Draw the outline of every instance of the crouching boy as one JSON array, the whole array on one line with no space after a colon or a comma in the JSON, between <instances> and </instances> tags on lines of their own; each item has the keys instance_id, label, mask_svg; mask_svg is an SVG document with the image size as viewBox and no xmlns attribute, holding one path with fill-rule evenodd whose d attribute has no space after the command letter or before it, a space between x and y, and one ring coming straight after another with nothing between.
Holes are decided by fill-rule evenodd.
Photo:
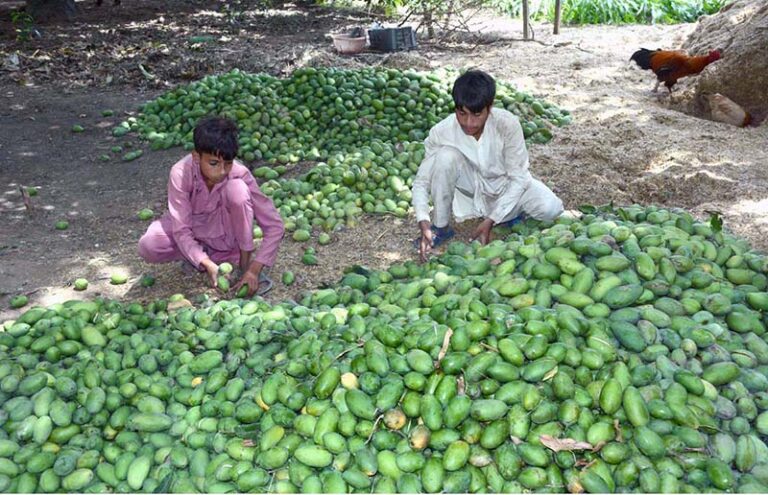
<instances>
[{"instance_id":1,"label":"crouching boy","mask_svg":"<svg viewBox=\"0 0 768 495\"><path fill-rule=\"evenodd\" d=\"M492 228L496 225L515 222L523 214L539 220L553 220L563 212L563 202L544 184L530 175L529 160L521 124L515 115L504 109L493 107L496 89L494 79L483 71L471 70L463 74L455 81L452 93L456 111L434 126L425 142L425 157L418 170L412 189L412 200L421 236L416 240L421 259L425 261L429 251L453 237L454 232L450 225L451 215L458 221L474 218L483 218L471 237L486 245L490 241ZM433 207L431 223L429 205L430 197Z\"/></svg>"},{"instance_id":2,"label":"crouching boy","mask_svg":"<svg viewBox=\"0 0 768 495\"><path fill-rule=\"evenodd\" d=\"M238 132L236 124L229 119L214 117L201 120L193 131L194 151L172 166L168 186L168 212L151 224L139 242L138 250L141 257L149 263L159 263L185 259L198 270L207 272L212 286L217 286L218 264L226 261L240 266L242 277L232 289L237 290L245 283L248 287L248 296L265 292L272 286L264 270L274 264L284 232L283 222L272 201L264 195L248 168L235 160L238 150ZM254 219L263 232L263 242L254 254L253 227Z\"/></svg>"}]
</instances>

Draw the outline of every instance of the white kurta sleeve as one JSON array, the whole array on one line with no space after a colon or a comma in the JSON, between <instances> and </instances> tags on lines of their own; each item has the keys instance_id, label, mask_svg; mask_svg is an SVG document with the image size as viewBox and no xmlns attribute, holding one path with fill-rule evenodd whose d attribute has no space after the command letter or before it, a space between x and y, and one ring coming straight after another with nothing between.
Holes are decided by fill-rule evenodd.
<instances>
[{"instance_id":1,"label":"white kurta sleeve","mask_svg":"<svg viewBox=\"0 0 768 495\"><path fill-rule=\"evenodd\" d=\"M412 204L414 209L417 222L426 221L430 221L429 199L431 187L432 175L435 162L435 156L440 143L438 127L433 127L424 143L425 149L425 156L419 167L412 186Z\"/></svg>"},{"instance_id":2,"label":"white kurta sleeve","mask_svg":"<svg viewBox=\"0 0 768 495\"><path fill-rule=\"evenodd\" d=\"M503 148L502 157L506 178L505 188L496 201L494 207L489 216L496 224L504 220L515 207L530 184L532 180L529 170L529 158L526 146L522 127L518 119L510 113L498 112L500 119L499 131Z\"/></svg>"}]
</instances>

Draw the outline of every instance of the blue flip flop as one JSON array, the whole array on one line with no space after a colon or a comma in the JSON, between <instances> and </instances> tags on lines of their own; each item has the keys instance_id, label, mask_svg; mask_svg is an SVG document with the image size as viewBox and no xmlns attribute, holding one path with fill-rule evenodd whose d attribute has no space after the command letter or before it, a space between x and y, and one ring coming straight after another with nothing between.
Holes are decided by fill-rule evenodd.
<instances>
[{"instance_id":1,"label":"blue flip flop","mask_svg":"<svg viewBox=\"0 0 768 495\"><path fill-rule=\"evenodd\" d=\"M273 288L274 284L267 274L262 271L259 277L259 287L255 295L262 296L269 292Z\"/></svg>"},{"instance_id":2,"label":"blue flip flop","mask_svg":"<svg viewBox=\"0 0 768 495\"><path fill-rule=\"evenodd\" d=\"M431 230L433 234L433 248L436 248L443 244L455 236L455 230L448 226L441 228L436 227L433 225L430 226ZM413 245L419 250L421 240L421 236L420 236L413 240Z\"/></svg>"}]
</instances>

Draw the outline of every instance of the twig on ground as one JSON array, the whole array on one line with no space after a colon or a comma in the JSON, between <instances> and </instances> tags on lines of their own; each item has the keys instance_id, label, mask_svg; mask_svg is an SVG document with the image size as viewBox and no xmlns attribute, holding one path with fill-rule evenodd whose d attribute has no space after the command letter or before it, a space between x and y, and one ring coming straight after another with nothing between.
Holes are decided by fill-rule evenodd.
<instances>
[{"instance_id":1,"label":"twig on ground","mask_svg":"<svg viewBox=\"0 0 768 495\"><path fill-rule=\"evenodd\" d=\"M389 233L389 229L385 229L374 241L374 244L377 244L381 239L383 237L387 234Z\"/></svg>"},{"instance_id":2,"label":"twig on ground","mask_svg":"<svg viewBox=\"0 0 768 495\"><path fill-rule=\"evenodd\" d=\"M498 354L498 348L492 346L484 343L481 343L480 346L485 348L492 352L497 352Z\"/></svg>"},{"instance_id":3,"label":"twig on ground","mask_svg":"<svg viewBox=\"0 0 768 495\"><path fill-rule=\"evenodd\" d=\"M28 193L25 188L21 185L19 185L19 189L22 196L23 202L27 211L27 212L31 212L32 208L33 208L31 202L30 197Z\"/></svg>"},{"instance_id":4,"label":"twig on ground","mask_svg":"<svg viewBox=\"0 0 768 495\"><path fill-rule=\"evenodd\" d=\"M347 349L341 352L335 359L338 360L345 355L355 349L360 348L364 346L364 342L360 342L354 346Z\"/></svg>"},{"instance_id":5,"label":"twig on ground","mask_svg":"<svg viewBox=\"0 0 768 495\"><path fill-rule=\"evenodd\" d=\"M498 38L485 42L481 42L475 46L480 46L491 45L496 43L513 42L534 42L546 47L554 46L541 41L533 39L527 40L522 39L524 38Z\"/></svg>"},{"instance_id":6,"label":"twig on ground","mask_svg":"<svg viewBox=\"0 0 768 495\"><path fill-rule=\"evenodd\" d=\"M365 443L367 445L371 441L373 436L377 429L379 422L383 419L384 415L380 414L376 419L372 428L369 436Z\"/></svg>"},{"instance_id":7,"label":"twig on ground","mask_svg":"<svg viewBox=\"0 0 768 495\"><path fill-rule=\"evenodd\" d=\"M579 45L576 45L575 48L579 50L587 53L594 54L594 52L588 50L583 48L582 49L579 42Z\"/></svg>"}]
</instances>

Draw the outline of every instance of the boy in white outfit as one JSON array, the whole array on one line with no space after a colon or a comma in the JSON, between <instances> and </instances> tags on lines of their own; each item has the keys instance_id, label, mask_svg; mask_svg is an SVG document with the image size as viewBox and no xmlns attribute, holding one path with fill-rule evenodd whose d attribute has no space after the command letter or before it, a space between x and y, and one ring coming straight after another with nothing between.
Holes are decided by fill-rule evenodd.
<instances>
[{"instance_id":1,"label":"boy in white outfit","mask_svg":"<svg viewBox=\"0 0 768 495\"><path fill-rule=\"evenodd\" d=\"M522 213L539 220L554 220L564 211L562 201L545 185L532 177L529 171L529 161L522 128L517 117L507 110L492 107L495 97L495 80L479 69L466 72L455 81L452 93L455 105L455 112L433 127L425 141L426 155L419 168L412 189L412 199L421 236L417 241L422 261L426 261L429 252L452 237L455 233L449 224L452 212L458 222L473 218L484 218L471 237L486 245L490 240L492 226L505 223L514 223ZM433 220L430 225L429 198L433 203Z\"/></svg>"}]
</instances>

